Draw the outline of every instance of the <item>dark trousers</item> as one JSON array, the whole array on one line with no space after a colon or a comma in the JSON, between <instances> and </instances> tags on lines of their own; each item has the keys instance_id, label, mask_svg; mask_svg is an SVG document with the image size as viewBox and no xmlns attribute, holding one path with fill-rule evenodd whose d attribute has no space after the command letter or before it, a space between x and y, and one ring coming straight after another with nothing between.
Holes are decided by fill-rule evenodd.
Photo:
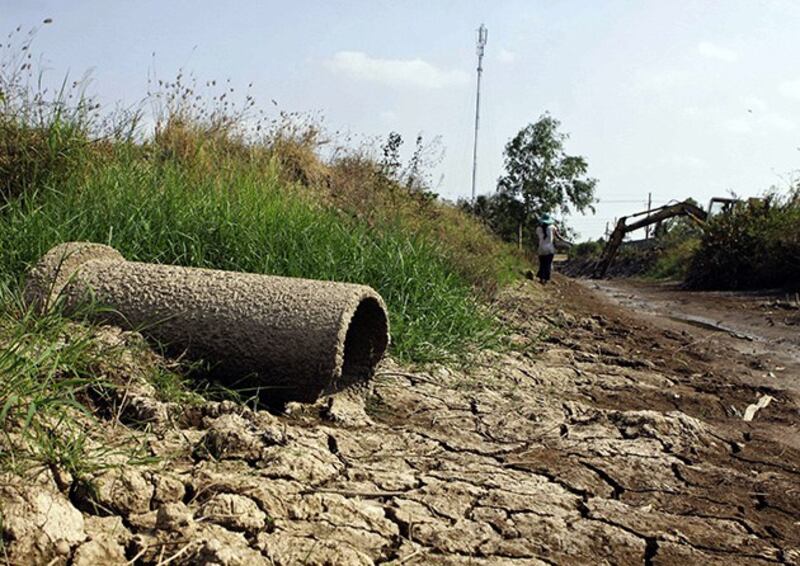
<instances>
[{"instance_id":1,"label":"dark trousers","mask_svg":"<svg viewBox=\"0 0 800 566\"><path fill-rule=\"evenodd\" d=\"M550 280L552 271L552 264L554 256L552 253L547 255L539 255L539 267L538 271L537 276L541 281L545 282Z\"/></svg>"}]
</instances>

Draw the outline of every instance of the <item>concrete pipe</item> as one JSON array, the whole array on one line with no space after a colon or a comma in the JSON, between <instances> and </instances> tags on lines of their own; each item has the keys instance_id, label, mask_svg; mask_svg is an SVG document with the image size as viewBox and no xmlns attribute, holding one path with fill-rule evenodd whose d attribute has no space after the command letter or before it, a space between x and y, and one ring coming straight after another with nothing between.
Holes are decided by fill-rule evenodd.
<instances>
[{"instance_id":1,"label":"concrete pipe","mask_svg":"<svg viewBox=\"0 0 800 566\"><path fill-rule=\"evenodd\" d=\"M185 353L189 359L209 361L214 376L231 385L242 384L259 387L268 402L298 401L313 402L321 395L370 379L389 342L387 310L382 299L370 286L126 261L119 252L108 246L82 242L61 244L49 251L29 273L26 288L26 299L42 308L61 296L71 311L90 299L111 309L100 309L96 316L107 322L138 331L175 353Z\"/></svg>"}]
</instances>

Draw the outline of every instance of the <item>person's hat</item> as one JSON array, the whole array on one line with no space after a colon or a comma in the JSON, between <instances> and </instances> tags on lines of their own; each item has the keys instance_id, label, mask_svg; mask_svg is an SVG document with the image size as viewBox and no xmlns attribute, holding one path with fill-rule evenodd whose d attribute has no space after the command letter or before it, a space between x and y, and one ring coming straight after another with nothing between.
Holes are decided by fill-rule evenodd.
<instances>
[{"instance_id":1,"label":"person's hat","mask_svg":"<svg viewBox=\"0 0 800 566\"><path fill-rule=\"evenodd\" d=\"M554 222L553 218L548 214L544 214L539 218L539 222L544 225L547 225L555 223Z\"/></svg>"}]
</instances>

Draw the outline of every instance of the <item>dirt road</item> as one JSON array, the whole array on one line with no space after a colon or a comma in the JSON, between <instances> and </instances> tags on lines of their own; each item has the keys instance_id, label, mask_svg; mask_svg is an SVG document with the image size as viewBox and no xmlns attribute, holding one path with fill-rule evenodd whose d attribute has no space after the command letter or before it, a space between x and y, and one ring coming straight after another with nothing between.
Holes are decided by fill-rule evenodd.
<instances>
[{"instance_id":1,"label":"dirt road","mask_svg":"<svg viewBox=\"0 0 800 566\"><path fill-rule=\"evenodd\" d=\"M531 282L505 293L498 308L514 332L509 352L482 352L468 370L402 367L390 359L383 363L371 391L331 397L316 406L293 406L286 415L274 415L227 402L177 408L147 398L145 388L125 396L115 418L107 423L109 438L120 438L122 422L158 460L153 465L116 467L98 474L90 491L53 479L36 486L2 487L4 529L18 535L4 547L12 563L49 562L47 550L22 546L20 533L40 533L36 501L74 516L71 533L45 532L72 541L52 564L112 563L104 552L142 564L412 564L416 565L667 564L800 564L800 452L795 441L800 413L794 394L759 382L761 375L778 369L766 354L743 352L723 340L707 339L699 326L669 327L572 280L559 278L545 289ZM748 406L767 393L775 399L748 423L741 418Z\"/></svg>"},{"instance_id":2,"label":"dirt road","mask_svg":"<svg viewBox=\"0 0 800 566\"><path fill-rule=\"evenodd\" d=\"M700 292L684 290L676 283L661 283L627 279L584 281L585 285L627 309L641 315L648 323L668 331L677 331L691 334L698 341L706 341L721 347L733 348L746 356L752 356L755 373L745 375L753 378L751 384L773 386L800 394L800 304L797 294L778 291L766 292Z\"/></svg>"}]
</instances>

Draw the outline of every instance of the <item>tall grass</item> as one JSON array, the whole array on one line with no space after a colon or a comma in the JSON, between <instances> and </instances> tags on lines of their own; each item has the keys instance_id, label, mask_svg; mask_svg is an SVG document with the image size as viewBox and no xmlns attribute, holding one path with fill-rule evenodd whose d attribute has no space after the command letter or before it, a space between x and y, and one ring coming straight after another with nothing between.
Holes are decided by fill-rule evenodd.
<instances>
[{"instance_id":1,"label":"tall grass","mask_svg":"<svg viewBox=\"0 0 800 566\"><path fill-rule=\"evenodd\" d=\"M464 213L431 197L430 191L413 191L385 174L368 153L343 148L327 161L319 157L320 129L291 117L249 120L254 103L249 94L241 107L230 103L228 84L209 106L202 102L195 79L178 77L153 94L155 131L148 136L138 130L142 114L138 108L107 115L84 93L85 82L66 82L54 93L42 88L31 62L32 36L24 36L18 52L8 51L11 42L0 44L0 469L18 469L32 462L70 472L76 479L108 461L108 438L92 438L97 398L121 383L102 383L103 367L116 354L95 338L95 327L70 322L56 310L42 314L31 311L21 302L20 287L26 270L53 246L66 241L93 241L113 246L132 260L359 283L374 286L386 300L390 313L394 354L402 360L416 362L464 358L467 352L497 345L503 332L485 301L520 268L520 258ZM142 368L161 399L186 402L190 395L180 376L164 368Z\"/></svg>"},{"instance_id":2,"label":"tall grass","mask_svg":"<svg viewBox=\"0 0 800 566\"><path fill-rule=\"evenodd\" d=\"M103 339L99 328L87 322L87 316L99 306L90 304L66 318L58 301L43 313L26 305L19 291L0 281L0 472L40 473L43 467L80 480L95 471L114 465L152 461L140 438L123 431L104 428L97 425L97 413L116 411L113 418L119 418L118 394L136 377L152 384L158 397L170 400L191 401L198 395L182 384L183 378L159 363L154 364L155 356L145 357L133 365L129 360L142 346Z\"/></svg>"},{"instance_id":3,"label":"tall grass","mask_svg":"<svg viewBox=\"0 0 800 566\"><path fill-rule=\"evenodd\" d=\"M0 217L0 270L17 277L48 248L63 241L82 240L106 243L120 250L128 259L368 284L382 292L391 312L395 354L406 360L429 361L485 344L497 335L498 328L488 314L483 313L470 287L430 239L404 231L400 224L374 227L312 202L301 190L281 184L279 166L274 163L266 170L241 162L238 167L199 179L176 162L154 163L138 159L134 153L103 166L81 184L42 188L34 198L12 200Z\"/></svg>"},{"instance_id":4,"label":"tall grass","mask_svg":"<svg viewBox=\"0 0 800 566\"><path fill-rule=\"evenodd\" d=\"M0 172L8 181L0 201L0 280L21 280L26 269L52 246L65 241L84 240L109 244L133 260L362 283L373 286L384 296L390 309L394 353L403 360L426 361L462 356L465 352L495 344L502 329L481 303L519 270L520 259L476 222L452 206L435 200L429 191L410 190L386 174L368 154L342 147L326 162L316 150L325 137L318 125L284 113L272 119L256 109L252 95L234 104L232 85L208 81L209 88L222 89L210 98L193 76L180 72L173 81L151 81L154 131L150 136L136 130L143 115L138 111L103 117L79 83L67 84L49 98L36 88L27 54L27 81L18 74L18 60L0 53L12 65L0 70Z\"/></svg>"},{"instance_id":5,"label":"tall grass","mask_svg":"<svg viewBox=\"0 0 800 566\"><path fill-rule=\"evenodd\" d=\"M699 247L700 241L699 237L694 236L681 240L670 239L661 247L659 252L655 256L655 260L653 264L646 272L647 277L659 280L665 280L680 281L684 279L686 275L693 257Z\"/></svg>"}]
</instances>

